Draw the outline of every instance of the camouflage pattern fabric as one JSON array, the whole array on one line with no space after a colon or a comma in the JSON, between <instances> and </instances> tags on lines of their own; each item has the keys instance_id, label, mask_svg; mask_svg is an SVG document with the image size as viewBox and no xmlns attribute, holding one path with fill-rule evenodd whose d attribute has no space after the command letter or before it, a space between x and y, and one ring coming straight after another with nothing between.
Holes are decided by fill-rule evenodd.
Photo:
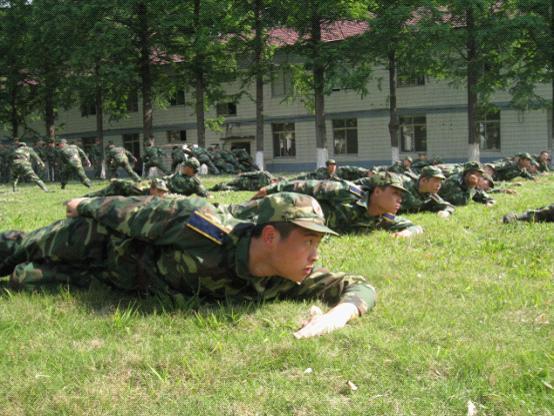
<instances>
[{"instance_id":1,"label":"camouflage pattern fabric","mask_svg":"<svg viewBox=\"0 0 554 416\"><path fill-rule=\"evenodd\" d=\"M241 148L235 148L237 149L232 149L232 151L238 161L240 166L240 170L243 172L256 171L260 169L254 162L250 155L245 149Z\"/></svg>"},{"instance_id":2,"label":"camouflage pattern fabric","mask_svg":"<svg viewBox=\"0 0 554 416\"><path fill-rule=\"evenodd\" d=\"M171 156L172 161L171 170L173 172L175 171L176 167L186 159L185 153L181 147L174 147L176 148L172 149Z\"/></svg>"},{"instance_id":3,"label":"camouflage pattern fabric","mask_svg":"<svg viewBox=\"0 0 554 416\"><path fill-rule=\"evenodd\" d=\"M116 176L117 169L120 167L124 169L131 178L137 182L141 180L140 176L134 171L129 163L129 158L135 162L136 162L136 158L128 151L121 147L112 146L108 146L106 150L105 156L106 160L106 165L108 168L108 179Z\"/></svg>"},{"instance_id":4,"label":"camouflage pattern fabric","mask_svg":"<svg viewBox=\"0 0 554 416\"><path fill-rule=\"evenodd\" d=\"M362 167L345 165L338 167L336 173L339 178L346 180L352 181L366 177L368 177L368 175L371 170Z\"/></svg>"},{"instance_id":5,"label":"camouflage pattern fabric","mask_svg":"<svg viewBox=\"0 0 554 416\"><path fill-rule=\"evenodd\" d=\"M198 159L201 164L205 164L208 168L210 174L220 174L219 169L215 165L212 160L210 153L205 149L201 147L197 146L189 149L189 151L192 155Z\"/></svg>"},{"instance_id":6,"label":"camouflage pattern fabric","mask_svg":"<svg viewBox=\"0 0 554 416\"><path fill-rule=\"evenodd\" d=\"M509 181L517 177L521 177L527 179L534 179L533 175L530 174L526 169L522 169L518 167L517 163L513 161L509 161L494 165L495 173L493 179L496 181Z\"/></svg>"},{"instance_id":7,"label":"camouflage pattern fabric","mask_svg":"<svg viewBox=\"0 0 554 416\"><path fill-rule=\"evenodd\" d=\"M292 180L324 180L341 181L342 179L335 173L330 175L325 167L321 167L312 172L298 176Z\"/></svg>"},{"instance_id":8,"label":"camouflage pattern fabric","mask_svg":"<svg viewBox=\"0 0 554 416\"><path fill-rule=\"evenodd\" d=\"M44 167L44 163L42 161L33 149L24 144L20 144L13 152L11 156L11 167L12 185L14 192L17 190L17 185L20 178L26 179L33 182L43 190L46 191L48 190L43 182L34 171L32 167L32 161L35 161L39 166Z\"/></svg>"},{"instance_id":9,"label":"camouflage pattern fabric","mask_svg":"<svg viewBox=\"0 0 554 416\"><path fill-rule=\"evenodd\" d=\"M226 183L215 184L210 190L213 191L256 191L263 187L271 184L274 179L273 175L267 171L257 171L253 172L244 172L234 179Z\"/></svg>"},{"instance_id":10,"label":"camouflage pattern fabric","mask_svg":"<svg viewBox=\"0 0 554 416\"><path fill-rule=\"evenodd\" d=\"M166 182L170 192L174 193L188 196L194 194L203 197L207 197L208 194L205 188L202 184L200 180L196 175L192 176L187 176L180 173L176 173L165 177L162 179Z\"/></svg>"},{"instance_id":11,"label":"camouflage pattern fabric","mask_svg":"<svg viewBox=\"0 0 554 416\"><path fill-rule=\"evenodd\" d=\"M62 167L60 175L60 181L63 189L67 183L72 174L77 175L82 184L88 187L91 187L91 180L87 177L83 167L82 160L84 160L90 166L90 162L84 151L76 145L66 144L58 149L58 154L62 163Z\"/></svg>"},{"instance_id":12,"label":"camouflage pattern fabric","mask_svg":"<svg viewBox=\"0 0 554 416\"><path fill-rule=\"evenodd\" d=\"M554 204L537 209L527 211L521 214L513 214L515 213L507 214L503 219L503 223L510 223L515 221L534 222L554 222Z\"/></svg>"},{"instance_id":13,"label":"camouflage pattern fabric","mask_svg":"<svg viewBox=\"0 0 554 416\"><path fill-rule=\"evenodd\" d=\"M169 174L163 163L164 152L161 148L154 146L146 146L144 149L144 153L143 157L144 167L145 174L147 175L150 168L155 167L161 170L165 175Z\"/></svg>"},{"instance_id":14,"label":"camouflage pattern fabric","mask_svg":"<svg viewBox=\"0 0 554 416\"><path fill-rule=\"evenodd\" d=\"M279 192L296 192L314 197L320 203L326 218L327 226L341 233L365 233L377 230L383 230L391 232L397 232L405 230L415 231L418 227L407 219L391 214L372 216L368 214L367 205L367 194L359 187L347 181L328 181L309 180L305 181L298 181L282 182L266 187L268 195ZM234 207L234 213L240 218L252 218L256 216L258 201L251 201L243 205Z\"/></svg>"},{"instance_id":15,"label":"camouflage pattern fabric","mask_svg":"<svg viewBox=\"0 0 554 416\"><path fill-rule=\"evenodd\" d=\"M98 279L118 289L134 292L146 292L177 299L183 295L226 299L259 301L283 298L308 299L318 298L329 303L348 302L355 304L362 314L372 308L375 302L375 291L362 276L331 272L317 267L300 285L279 277L255 277L250 274L248 264L251 235L255 224L251 221L241 221L231 216L225 206L216 207L199 198L167 199L148 197L109 197L85 199L78 207L80 217L63 220L14 239L14 232L0 234L0 252L6 255L0 265L0 275L11 274L10 285L16 288L33 288L43 285L65 283L85 286L93 279ZM265 218L275 218L283 210L269 196L260 215ZM310 213L304 209L304 213L309 217Z\"/></svg>"},{"instance_id":16,"label":"camouflage pattern fabric","mask_svg":"<svg viewBox=\"0 0 554 416\"><path fill-rule=\"evenodd\" d=\"M446 201L437 194L427 193L421 193L418 188L419 186L419 181L415 181L407 177L404 182L404 186L406 189L399 213L415 213L424 211L433 212L446 211L450 213L454 211L453 205Z\"/></svg>"},{"instance_id":17,"label":"camouflage pattern fabric","mask_svg":"<svg viewBox=\"0 0 554 416\"><path fill-rule=\"evenodd\" d=\"M495 200L485 192L474 188L470 189L465 185L462 172L451 176L444 181L439 192L440 197L445 200L456 206L467 205L472 199L473 201L485 204Z\"/></svg>"},{"instance_id":18,"label":"camouflage pattern fabric","mask_svg":"<svg viewBox=\"0 0 554 416\"><path fill-rule=\"evenodd\" d=\"M94 178L101 178L102 170L103 153L102 149L102 143L95 143L90 149L89 155L89 159L94 169Z\"/></svg>"},{"instance_id":19,"label":"camouflage pattern fabric","mask_svg":"<svg viewBox=\"0 0 554 416\"><path fill-rule=\"evenodd\" d=\"M97 191L85 195L85 197L121 196L144 196L148 195L151 183L150 179L138 182L135 182L131 180L119 179L111 179L109 185Z\"/></svg>"}]
</instances>

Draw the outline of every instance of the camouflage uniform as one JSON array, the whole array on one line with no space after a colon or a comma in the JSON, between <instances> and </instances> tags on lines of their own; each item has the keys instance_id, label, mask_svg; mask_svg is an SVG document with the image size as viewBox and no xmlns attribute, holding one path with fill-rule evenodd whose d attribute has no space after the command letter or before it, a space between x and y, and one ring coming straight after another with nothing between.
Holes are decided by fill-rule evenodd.
<instances>
[{"instance_id":1,"label":"camouflage uniform","mask_svg":"<svg viewBox=\"0 0 554 416\"><path fill-rule=\"evenodd\" d=\"M37 154L32 148L27 146L24 142L20 142L17 147L13 152L11 156L11 167L12 185L14 193L17 189L17 184L20 178L22 177L33 182L43 190L43 191L48 192L46 186L33 170L32 165L32 161L35 161L39 166L44 167L44 164Z\"/></svg>"},{"instance_id":2,"label":"camouflage uniform","mask_svg":"<svg viewBox=\"0 0 554 416\"><path fill-rule=\"evenodd\" d=\"M321 180L340 181L342 180L337 174L336 172L330 175L325 167L321 167L312 172L298 176L292 180Z\"/></svg>"},{"instance_id":3,"label":"camouflage uniform","mask_svg":"<svg viewBox=\"0 0 554 416\"><path fill-rule=\"evenodd\" d=\"M517 221L534 222L554 222L554 204L537 209L533 210L528 210L522 214L518 214L512 213L508 214L503 217L503 223L509 223Z\"/></svg>"},{"instance_id":4,"label":"camouflage uniform","mask_svg":"<svg viewBox=\"0 0 554 416\"><path fill-rule=\"evenodd\" d=\"M228 162L224 157L222 151L215 151L211 153L211 156L213 163L221 173L231 174L235 174L238 170L233 164Z\"/></svg>"},{"instance_id":5,"label":"camouflage uniform","mask_svg":"<svg viewBox=\"0 0 554 416\"><path fill-rule=\"evenodd\" d=\"M47 176L47 181L53 182L59 177L60 171L60 162L58 154L58 150L55 145L54 141L49 141L45 149L46 164Z\"/></svg>"},{"instance_id":6,"label":"camouflage uniform","mask_svg":"<svg viewBox=\"0 0 554 416\"><path fill-rule=\"evenodd\" d=\"M212 160L211 154L205 149L201 147L197 146L192 147L187 150L192 156L196 157L201 164L205 164L208 168L209 173L214 174L220 174L219 169L215 165Z\"/></svg>"},{"instance_id":7,"label":"camouflage uniform","mask_svg":"<svg viewBox=\"0 0 554 416\"><path fill-rule=\"evenodd\" d=\"M91 180L87 177L83 167L82 160L84 160L86 164L90 166L90 162L84 151L76 145L68 144L62 138L61 145L58 149L58 154L62 164L62 168L60 178L61 184L61 188L64 189L71 174L76 174L79 178L82 184L87 187L91 187Z\"/></svg>"},{"instance_id":8,"label":"camouflage uniform","mask_svg":"<svg viewBox=\"0 0 554 416\"><path fill-rule=\"evenodd\" d=\"M263 187L271 184L276 179L267 171L256 171L254 172L246 172L241 174L237 177L229 182L214 185L210 190L213 191L256 191Z\"/></svg>"},{"instance_id":9,"label":"camouflage uniform","mask_svg":"<svg viewBox=\"0 0 554 416\"><path fill-rule=\"evenodd\" d=\"M509 181L517 177L522 177L528 179L535 179L526 169L521 169L516 162L512 161L507 161L494 165L495 173L493 179L496 181Z\"/></svg>"},{"instance_id":10,"label":"camouflage uniform","mask_svg":"<svg viewBox=\"0 0 554 416\"><path fill-rule=\"evenodd\" d=\"M152 183L151 179L138 182L122 179L111 179L110 183L107 187L91 193L86 194L85 197L121 196L148 196ZM165 182L160 179L156 179L159 181ZM168 190L166 187L161 190Z\"/></svg>"},{"instance_id":11,"label":"camouflage uniform","mask_svg":"<svg viewBox=\"0 0 554 416\"><path fill-rule=\"evenodd\" d=\"M470 200L485 204L493 202L495 200L485 192L476 188L468 188L464 180L464 175L470 171L475 170L483 174L483 171L477 162L469 162L464 165L464 170L460 173L455 174L446 179L443 183L439 191L439 196L454 205L467 205Z\"/></svg>"},{"instance_id":12,"label":"camouflage uniform","mask_svg":"<svg viewBox=\"0 0 554 416\"><path fill-rule=\"evenodd\" d=\"M178 165L183 162L186 158L185 154L182 148L177 146L176 146L172 149L171 156L172 160L171 171L174 172Z\"/></svg>"},{"instance_id":13,"label":"camouflage uniform","mask_svg":"<svg viewBox=\"0 0 554 416\"><path fill-rule=\"evenodd\" d=\"M345 180L352 181L363 178L368 176L371 171L370 169L360 167L356 166L350 166L347 165L338 167L336 173L338 177Z\"/></svg>"},{"instance_id":14,"label":"camouflage uniform","mask_svg":"<svg viewBox=\"0 0 554 416\"><path fill-rule=\"evenodd\" d=\"M407 230L415 233L421 229L407 219L389 213L377 216L369 216L367 204L368 195L359 187L347 181L327 181L309 180L299 181L282 182L266 187L267 195L279 192L296 192L314 197L320 203L329 227L343 233L365 233L377 230L385 230L391 232L396 232ZM234 212L241 218L250 218L256 214L257 208L257 201L250 201Z\"/></svg>"},{"instance_id":15,"label":"camouflage uniform","mask_svg":"<svg viewBox=\"0 0 554 416\"><path fill-rule=\"evenodd\" d=\"M163 164L162 160L164 156L164 152L161 148L151 145L149 146L145 146L143 159L144 165L144 174L148 175L150 168L155 167L159 169L166 175L170 174L169 173Z\"/></svg>"},{"instance_id":16,"label":"camouflage uniform","mask_svg":"<svg viewBox=\"0 0 554 416\"><path fill-rule=\"evenodd\" d=\"M421 193L419 190L419 180L413 180L407 177L404 181L404 186L406 189L399 213L414 213L424 211L434 212L445 211L452 213L454 209L453 205L441 198L438 194L428 193ZM436 177L444 180L445 178L442 174L440 169L430 166L422 168L422 173L420 177Z\"/></svg>"},{"instance_id":17,"label":"camouflage uniform","mask_svg":"<svg viewBox=\"0 0 554 416\"><path fill-rule=\"evenodd\" d=\"M136 158L128 151L121 147L117 147L112 144L107 147L105 154L106 165L108 169L108 178L116 177L117 168L122 167L133 180L137 181L141 180L140 176L133 170L129 163L129 158L135 162L136 162Z\"/></svg>"},{"instance_id":18,"label":"camouflage uniform","mask_svg":"<svg viewBox=\"0 0 554 416\"><path fill-rule=\"evenodd\" d=\"M542 173L545 173L551 171L550 162L550 154L548 160L540 160L540 155L533 155L534 162L535 161L538 165L538 171Z\"/></svg>"},{"instance_id":19,"label":"camouflage uniform","mask_svg":"<svg viewBox=\"0 0 554 416\"><path fill-rule=\"evenodd\" d=\"M102 164L103 160L102 143L95 143L91 148L89 156L89 160L94 168L94 177L98 179L102 177Z\"/></svg>"},{"instance_id":20,"label":"camouflage uniform","mask_svg":"<svg viewBox=\"0 0 554 416\"><path fill-rule=\"evenodd\" d=\"M240 166L240 170L243 172L256 171L260 169L254 162L250 155L245 149L241 148L237 148L232 150L232 152L235 156Z\"/></svg>"},{"instance_id":21,"label":"camouflage uniform","mask_svg":"<svg viewBox=\"0 0 554 416\"><path fill-rule=\"evenodd\" d=\"M279 277L259 277L251 275L249 267L249 253L255 222L234 219L224 206L215 207L202 198L167 199L152 197L109 197L86 199L78 205L79 217L60 221L27 234L12 231L0 234L0 276L11 273L10 286L17 288L32 288L41 285L65 283L86 286L93 279L98 279L116 288L131 292L145 292L182 301L182 295L206 297L223 300L261 301L282 298L319 298L327 302L353 303L361 314L372 308L375 301L375 291L362 276L334 273L316 267L301 284ZM321 209L313 199L295 194L281 194L268 197L261 201L257 225L284 221L321 232L332 232L325 227Z\"/></svg>"}]
</instances>

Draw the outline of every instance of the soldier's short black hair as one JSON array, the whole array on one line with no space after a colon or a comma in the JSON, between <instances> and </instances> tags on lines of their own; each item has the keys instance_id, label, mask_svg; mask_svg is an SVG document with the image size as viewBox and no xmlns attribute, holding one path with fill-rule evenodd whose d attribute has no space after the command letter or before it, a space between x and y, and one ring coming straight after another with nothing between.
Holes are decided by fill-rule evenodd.
<instances>
[{"instance_id":1,"label":"soldier's short black hair","mask_svg":"<svg viewBox=\"0 0 554 416\"><path fill-rule=\"evenodd\" d=\"M252 232L252 237L256 238L261 236L262 231L264 227L270 225L276 228L282 238L286 240L293 230L297 228L302 228L295 224L288 222L270 222L272 223L259 224L255 226Z\"/></svg>"}]
</instances>

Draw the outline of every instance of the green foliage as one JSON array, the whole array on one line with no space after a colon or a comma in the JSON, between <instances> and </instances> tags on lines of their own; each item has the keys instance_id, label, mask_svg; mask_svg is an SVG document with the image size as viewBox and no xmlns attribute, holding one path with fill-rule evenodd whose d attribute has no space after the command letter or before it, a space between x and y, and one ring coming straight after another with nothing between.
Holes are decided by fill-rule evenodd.
<instances>
[{"instance_id":1,"label":"green foliage","mask_svg":"<svg viewBox=\"0 0 554 416\"><path fill-rule=\"evenodd\" d=\"M158 298L133 299L95 282L89 290L62 289L58 292L24 293L4 291L0 294L0 377L5 380L0 405L4 414L240 414L443 415L466 414L469 399L482 415L551 415L554 404L552 389L554 381L552 278L554 271L553 224L502 224L500 219L505 213L553 203L554 177L546 176L517 188L518 196L499 195L497 205L490 208L475 204L459 208L449 220L440 220L430 213L409 216L424 227L425 233L410 240L395 239L383 232L326 239L321 245L321 262L330 269L365 274L378 291L378 303L374 311L337 332L320 338L297 341L291 336L311 303L283 301L260 304L212 304L193 298L183 300L181 307L163 307ZM35 186L23 184L15 195L7 186L0 186L0 229L35 229L65 216L62 201L87 193L85 186L71 182L66 189L38 195ZM248 192L215 193L213 202L236 203L247 199L253 194ZM209 186L228 177L209 177L202 180ZM358 391L348 387L347 380L357 385ZM94 190L106 184L94 182Z\"/></svg>"}]
</instances>

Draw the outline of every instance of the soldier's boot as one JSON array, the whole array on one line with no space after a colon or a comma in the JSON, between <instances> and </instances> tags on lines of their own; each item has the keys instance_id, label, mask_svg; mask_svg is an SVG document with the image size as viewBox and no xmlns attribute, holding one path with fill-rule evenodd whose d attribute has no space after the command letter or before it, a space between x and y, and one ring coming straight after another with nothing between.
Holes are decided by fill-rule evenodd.
<instances>
[{"instance_id":1,"label":"soldier's boot","mask_svg":"<svg viewBox=\"0 0 554 416\"><path fill-rule=\"evenodd\" d=\"M90 179L87 178L83 183L87 188L91 188L92 184L90 180Z\"/></svg>"},{"instance_id":2,"label":"soldier's boot","mask_svg":"<svg viewBox=\"0 0 554 416\"><path fill-rule=\"evenodd\" d=\"M46 186L42 180L40 180L35 183L45 192L49 192L48 188Z\"/></svg>"},{"instance_id":3,"label":"soldier's boot","mask_svg":"<svg viewBox=\"0 0 554 416\"><path fill-rule=\"evenodd\" d=\"M0 276L7 275L11 273L13 269L13 265L8 260L13 254L17 248L19 244L26 234L24 232L12 230L0 233Z\"/></svg>"},{"instance_id":4,"label":"soldier's boot","mask_svg":"<svg viewBox=\"0 0 554 416\"><path fill-rule=\"evenodd\" d=\"M526 212L522 214L512 213L511 213L506 214L503 218L503 223L507 224L509 223L513 223L517 221L524 221L529 222L533 220L533 216Z\"/></svg>"}]
</instances>

